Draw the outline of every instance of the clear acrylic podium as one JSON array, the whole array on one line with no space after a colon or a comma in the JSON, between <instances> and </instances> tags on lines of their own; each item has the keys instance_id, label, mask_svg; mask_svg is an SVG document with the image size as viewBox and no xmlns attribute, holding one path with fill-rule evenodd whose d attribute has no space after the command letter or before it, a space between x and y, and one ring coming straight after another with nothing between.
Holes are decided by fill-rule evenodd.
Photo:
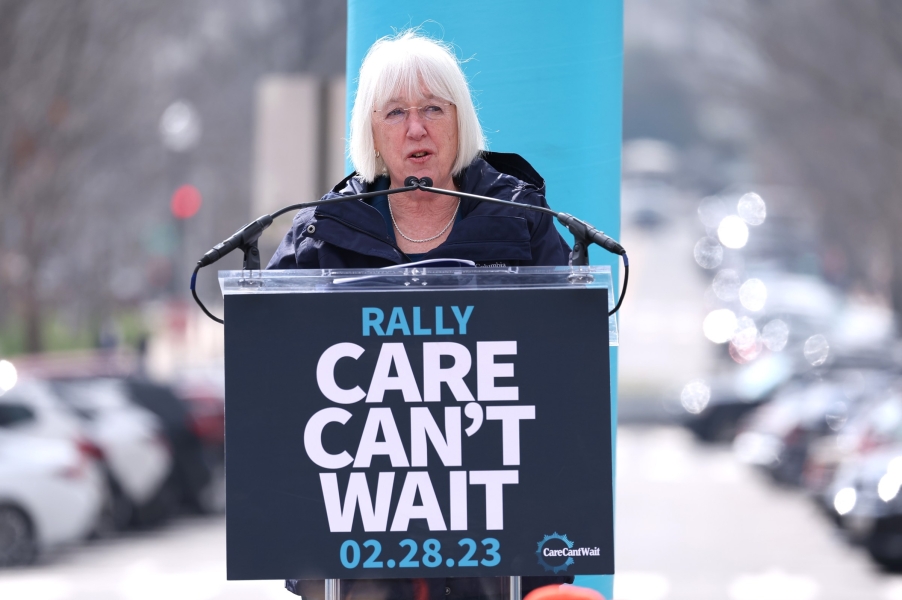
<instances>
[{"instance_id":1,"label":"clear acrylic podium","mask_svg":"<svg viewBox=\"0 0 902 600\"><path fill-rule=\"evenodd\" d=\"M502 590L512 600L520 600L522 577L613 574L613 520L609 345L618 345L617 319L606 314L615 305L610 267L403 267L379 270L219 271L225 301L227 549L229 579L290 579L324 581L322 599L340 600L344 580L373 580L509 578Z\"/></svg>"},{"instance_id":2,"label":"clear acrylic podium","mask_svg":"<svg viewBox=\"0 0 902 600\"><path fill-rule=\"evenodd\" d=\"M220 288L224 296L255 294L336 293L361 291L438 290L467 289L555 289L575 287L592 288L604 288L608 290L608 310L613 309L615 302L611 269L607 266L589 266L585 267L480 267L476 268L460 267L426 267L398 268L389 270L349 269L288 270L272 271L219 271ZM619 346L617 316L609 316L609 342L611 346Z\"/></svg>"}]
</instances>

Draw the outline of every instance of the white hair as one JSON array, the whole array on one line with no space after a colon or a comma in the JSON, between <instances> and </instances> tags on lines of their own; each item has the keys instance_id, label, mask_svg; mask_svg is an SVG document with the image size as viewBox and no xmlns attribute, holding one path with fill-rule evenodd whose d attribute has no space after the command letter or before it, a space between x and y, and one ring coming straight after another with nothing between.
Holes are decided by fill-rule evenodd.
<instances>
[{"instance_id":1,"label":"white hair","mask_svg":"<svg viewBox=\"0 0 902 600\"><path fill-rule=\"evenodd\" d=\"M485 145L485 139L473 104L468 85L459 63L449 45L424 36L411 29L395 35L379 39L369 50L361 66L350 126L349 154L356 171L365 181L372 182L383 169L383 160L375 156L374 142L372 126L374 109L380 108L403 90L412 98L421 95L424 88L433 95L447 100L457 107L458 145L456 159L452 167L452 174L456 176L476 158Z\"/></svg>"}]
</instances>

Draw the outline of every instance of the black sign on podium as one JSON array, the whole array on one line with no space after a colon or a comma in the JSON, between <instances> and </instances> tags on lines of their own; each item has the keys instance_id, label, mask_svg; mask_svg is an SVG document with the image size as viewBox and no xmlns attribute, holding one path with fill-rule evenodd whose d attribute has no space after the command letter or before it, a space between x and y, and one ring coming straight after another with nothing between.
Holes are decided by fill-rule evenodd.
<instances>
[{"instance_id":1,"label":"black sign on podium","mask_svg":"<svg viewBox=\"0 0 902 600\"><path fill-rule=\"evenodd\" d=\"M220 273L225 298L226 378L227 560L229 579L326 579L613 574L613 515L609 344L617 329L609 316L611 278L607 267L574 268L404 269L393 271L292 271Z\"/></svg>"}]
</instances>

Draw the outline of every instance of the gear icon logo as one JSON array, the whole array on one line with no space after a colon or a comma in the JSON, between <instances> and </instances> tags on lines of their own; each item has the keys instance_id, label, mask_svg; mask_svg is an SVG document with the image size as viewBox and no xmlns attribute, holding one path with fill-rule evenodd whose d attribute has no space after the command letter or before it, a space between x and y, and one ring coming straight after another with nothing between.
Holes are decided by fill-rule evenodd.
<instances>
[{"instance_id":1,"label":"gear icon logo","mask_svg":"<svg viewBox=\"0 0 902 600\"><path fill-rule=\"evenodd\" d=\"M573 548L574 542L568 539L566 534L562 535L555 532L550 535L545 535L542 541L538 542L537 547L536 554L538 558L538 564L542 566L546 571L550 571L555 574L567 570L570 565L574 564L574 560L572 556L568 556L562 564L556 565L549 564L545 559L550 553L546 551L546 546L551 541L556 540L566 546L568 550ZM555 551L555 555L559 554Z\"/></svg>"}]
</instances>

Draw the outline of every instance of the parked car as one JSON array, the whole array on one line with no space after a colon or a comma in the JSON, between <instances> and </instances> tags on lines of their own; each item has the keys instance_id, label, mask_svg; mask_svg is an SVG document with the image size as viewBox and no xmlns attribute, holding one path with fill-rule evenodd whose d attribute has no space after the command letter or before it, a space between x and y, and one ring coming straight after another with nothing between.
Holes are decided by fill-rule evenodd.
<instances>
[{"instance_id":1,"label":"parked car","mask_svg":"<svg viewBox=\"0 0 902 600\"><path fill-rule=\"evenodd\" d=\"M902 423L902 404L898 397L898 386L902 385L902 381L895 379L851 406L844 424L834 432L815 440L810 445L801 481L808 492L824 507L830 509L834 498L829 491L838 471L844 464L855 461L858 457L896 442L897 424Z\"/></svg>"},{"instance_id":2,"label":"parked car","mask_svg":"<svg viewBox=\"0 0 902 600\"><path fill-rule=\"evenodd\" d=\"M837 476L833 506L838 522L842 525L851 541L863 545L876 563L893 570L902 570L902 496L899 491L902 486L902 444L896 443L862 455Z\"/></svg>"},{"instance_id":3,"label":"parked car","mask_svg":"<svg viewBox=\"0 0 902 600\"><path fill-rule=\"evenodd\" d=\"M795 375L795 367L791 359L785 354L770 354L752 363L739 367L736 371L718 378L712 383L710 400L698 414L685 414L683 423L701 442L731 442L735 436L739 422L758 407L769 401L777 391Z\"/></svg>"},{"instance_id":4,"label":"parked car","mask_svg":"<svg viewBox=\"0 0 902 600\"><path fill-rule=\"evenodd\" d=\"M81 417L87 437L97 446L108 477L111 499L107 529L122 530L135 525L149 525L168 517L174 512L172 492L167 485L173 466L173 457L163 424L155 414L131 401L128 389L120 380L105 378L74 381L55 381L53 387L63 401Z\"/></svg>"},{"instance_id":5,"label":"parked car","mask_svg":"<svg viewBox=\"0 0 902 600\"><path fill-rule=\"evenodd\" d=\"M19 380L13 388L0 395L0 425L8 429L24 430L41 437L74 439L84 435L83 426L77 414L61 403L47 382L34 379Z\"/></svg>"},{"instance_id":6,"label":"parked car","mask_svg":"<svg viewBox=\"0 0 902 600\"><path fill-rule=\"evenodd\" d=\"M808 382L796 381L782 389L771 402L761 407L747 419L741 432L734 441L734 448L740 460L762 467L778 482L800 486L809 463L811 450L819 439L834 436L843 430L849 419L860 407L865 399L884 389L896 376L894 372L878 369L857 369L835 368L830 370L820 379Z\"/></svg>"},{"instance_id":7,"label":"parked car","mask_svg":"<svg viewBox=\"0 0 902 600\"><path fill-rule=\"evenodd\" d=\"M172 449L175 461L172 480L182 503L195 510L204 513L221 512L224 508L224 401L213 390L197 388L182 389L184 396L180 395L173 387L144 379L128 378L123 380L132 401L152 411L161 419Z\"/></svg>"},{"instance_id":8,"label":"parked car","mask_svg":"<svg viewBox=\"0 0 902 600\"><path fill-rule=\"evenodd\" d=\"M902 445L902 391L897 386L892 388L867 400L844 429L842 437L838 439L843 454L835 468L835 474L818 497L820 504L836 515L836 498L841 490L855 485L865 469L870 468L872 456L880 454L898 445Z\"/></svg>"},{"instance_id":9,"label":"parked car","mask_svg":"<svg viewBox=\"0 0 902 600\"><path fill-rule=\"evenodd\" d=\"M24 381L0 397L0 567L32 563L39 553L51 547L84 539L98 527L106 500L107 489L102 470L97 459L97 448L84 438L77 418L58 404L48 388L36 382Z\"/></svg>"},{"instance_id":10,"label":"parked car","mask_svg":"<svg viewBox=\"0 0 902 600\"><path fill-rule=\"evenodd\" d=\"M784 390L797 388L830 376L831 371L846 370L875 370L898 371L900 366L893 355L880 349L873 351L858 351L851 353L831 354L825 364L815 367L792 360L785 352L767 355L739 368L733 373L716 380L712 386L710 401L698 415L686 414L683 423L699 440L709 442L732 442L740 428L741 422L763 405L768 403Z\"/></svg>"},{"instance_id":11,"label":"parked car","mask_svg":"<svg viewBox=\"0 0 902 600\"><path fill-rule=\"evenodd\" d=\"M225 428L224 388L216 385L196 382L191 384L185 383L176 386L175 392L188 408L190 429L201 442L203 449L204 461L210 470L210 476L207 482L197 493L192 505L201 512L210 514L225 512L225 454L224 450Z\"/></svg>"},{"instance_id":12,"label":"parked car","mask_svg":"<svg viewBox=\"0 0 902 600\"><path fill-rule=\"evenodd\" d=\"M55 387L65 394L67 389L91 389L96 386L115 389L123 402L150 412L156 417L172 456L172 463L162 491L152 510L144 511L148 517L157 518L170 514L183 505L201 512L221 512L224 508L224 480L224 401L214 392L199 388L187 389L185 397L180 396L171 386L136 377L73 378L55 380Z\"/></svg>"}]
</instances>

